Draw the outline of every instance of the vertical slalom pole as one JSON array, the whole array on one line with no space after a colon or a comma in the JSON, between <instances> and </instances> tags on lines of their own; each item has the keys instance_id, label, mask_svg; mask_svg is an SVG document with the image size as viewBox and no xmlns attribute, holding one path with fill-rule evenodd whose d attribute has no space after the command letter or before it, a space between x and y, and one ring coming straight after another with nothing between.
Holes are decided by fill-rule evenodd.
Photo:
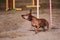
<instances>
[{"instance_id":1,"label":"vertical slalom pole","mask_svg":"<svg viewBox=\"0 0 60 40\"><path fill-rule=\"evenodd\" d=\"M50 4L50 27L52 27L52 2L53 1L49 0Z\"/></svg>"},{"instance_id":2,"label":"vertical slalom pole","mask_svg":"<svg viewBox=\"0 0 60 40\"><path fill-rule=\"evenodd\" d=\"M37 0L37 18L39 18L39 0Z\"/></svg>"}]
</instances>

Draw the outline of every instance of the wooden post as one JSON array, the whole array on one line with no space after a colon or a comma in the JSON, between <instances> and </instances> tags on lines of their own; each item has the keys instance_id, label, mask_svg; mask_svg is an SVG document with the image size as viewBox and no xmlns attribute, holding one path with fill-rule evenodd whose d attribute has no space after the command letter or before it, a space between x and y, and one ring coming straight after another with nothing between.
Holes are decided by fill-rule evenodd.
<instances>
[{"instance_id":1,"label":"wooden post","mask_svg":"<svg viewBox=\"0 0 60 40\"><path fill-rule=\"evenodd\" d=\"M8 9L8 0L6 0L6 12Z\"/></svg>"},{"instance_id":2,"label":"wooden post","mask_svg":"<svg viewBox=\"0 0 60 40\"><path fill-rule=\"evenodd\" d=\"M15 9L15 0L13 0L13 9Z\"/></svg>"},{"instance_id":3,"label":"wooden post","mask_svg":"<svg viewBox=\"0 0 60 40\"><path fill-rule=\"evenodd\" d=\"M39 0L37 0L37 18L39 18Z\"/></svg>"},{"instance_id":4,"label":"wooden post","mask_svg":"<svg viewBox=\"0 0 60 40\"><path fill-rule=\"evenodd\" d=\"M50 27L52 27L52 4L51 0L49 0L50 4Z\"/></svg>"},{"instance_id":5,"label":"wooden post","mask_svg":"<svg viewBox=\"0 0 60 40\"><path fill-rule=\"evenodd\" d=\"M32 5L36 4L35 3L34 0L32 0Z\"/></svg>"}]
</instances>

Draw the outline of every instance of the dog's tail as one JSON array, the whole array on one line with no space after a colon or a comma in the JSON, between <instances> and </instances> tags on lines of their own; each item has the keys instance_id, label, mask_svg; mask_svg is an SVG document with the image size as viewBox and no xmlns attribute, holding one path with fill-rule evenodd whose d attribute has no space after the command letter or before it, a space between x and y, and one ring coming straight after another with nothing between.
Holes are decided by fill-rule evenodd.
<instances>
[{"instance_id":1,"label":"dog's tail","mask_svg":"<svg viewBox=\"0 0 60 40\"><path fill-rule=\"evenodd\" d=\"M32 13L32 9L30 9L30 15Z\"/></svg>"}]
</instances>

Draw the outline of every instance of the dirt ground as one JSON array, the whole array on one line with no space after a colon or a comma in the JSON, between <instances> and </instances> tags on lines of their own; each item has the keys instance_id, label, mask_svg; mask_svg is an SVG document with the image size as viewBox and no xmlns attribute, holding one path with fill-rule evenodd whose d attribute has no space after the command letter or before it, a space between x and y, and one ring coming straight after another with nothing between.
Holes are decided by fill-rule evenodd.
<instances>
[{"instance_id":1,"label":"dirt ground","mask_svg":"<svg viewBox=\"0 0 60 40\"><path fill-rule=\"evenodd\" d=\"M45 32L44 32L40 30L39 29L39 33L37 34L35 34L34 29L31 25L32 24L28 21L23 19L21 16L23 14L29 13L29 10L21 11L14 11L2 12L1 10L0 15L0 40L60 40L60 9L53 9L53 25L54 26L50 27L50 30ZM50 15L49 17L50 13L49 15L49 9L44 9L40 10L40 18L42 18L46 19L49 23L50 25ZM34 10L32 15L35 16L36 16L36 12Z\"/></svg>"}]
</instances>

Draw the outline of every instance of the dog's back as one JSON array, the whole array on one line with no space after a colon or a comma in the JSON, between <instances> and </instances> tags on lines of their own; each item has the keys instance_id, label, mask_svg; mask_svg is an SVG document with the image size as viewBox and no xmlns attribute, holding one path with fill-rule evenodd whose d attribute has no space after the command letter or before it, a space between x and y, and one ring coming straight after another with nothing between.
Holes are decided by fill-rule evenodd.
<instances>
[{"instance_id":1,"label":"dog's back","mask_svg":"<svg viewBox=\"0 0 60 40\"><path fill-rule=\"evenodd\" d=\"M40 27L45 27L46 25L48 30L49 28L49 24L47 20L43 19L39 19L38 18Z\"/></svg>"}]
</instances>

